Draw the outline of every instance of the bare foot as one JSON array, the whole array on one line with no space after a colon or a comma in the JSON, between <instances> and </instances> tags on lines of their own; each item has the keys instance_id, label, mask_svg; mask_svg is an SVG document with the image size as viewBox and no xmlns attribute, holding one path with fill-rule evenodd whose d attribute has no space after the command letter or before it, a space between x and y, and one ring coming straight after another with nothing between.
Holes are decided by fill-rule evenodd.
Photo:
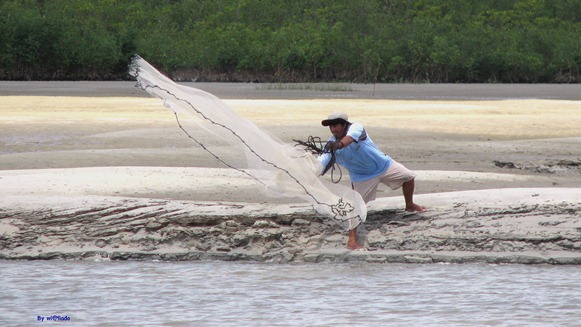
<instances>
[{"instance_id":1,"label":"bare foot","mask_svg":"<svg viewBox=\"0 0 581 327\"><path fill-rule=\"evenodd\" d=\"M424 212L428 209L426 207L418 205L414 203L412 206L406 207L405 211L408 212Z\"/></svg>"},{"instance_id":2,"label":"bare foot","mask_svg":"<svg viewBox=\"0 0 581 327\"><path fill-rule=\"evenodd\" d=\"M357 240L357 227L355 227L355 228L349 231L348 241L347 244L347 248L351 250L357 250L363 248L363 246L358 243Z\"/></svg>"},{"instance_id":3,"label":"bare foot","mask_svg":"<svg viewBox=\"0 0 581 327\"><path fill-rule=\"evenodd\" d=\"M347 244L347 248L351 250L356 250L364 248L363 246L356 242L348 242Z\"/></svg>"}]
</instances>

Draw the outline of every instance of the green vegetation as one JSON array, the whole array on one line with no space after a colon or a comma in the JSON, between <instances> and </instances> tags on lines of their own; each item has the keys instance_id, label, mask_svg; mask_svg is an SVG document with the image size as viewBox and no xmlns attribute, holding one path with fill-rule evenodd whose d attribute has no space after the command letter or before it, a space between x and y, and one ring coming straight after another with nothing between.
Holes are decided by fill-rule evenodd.
<instances>
[{"instance_id":1,"label":"green vegetation","mask_svg":"<svg viewBox=\"0 0 581 327\"><path fill-rule=\"evenodd\" d=\"M238 0L5 0L0 3L0 80L52 80L79 79L98 80L127 79L127 66L132 56L137 53L176 80L288 82L464 82L581 83L581 0Z\"/></svg>"}]
</instances>

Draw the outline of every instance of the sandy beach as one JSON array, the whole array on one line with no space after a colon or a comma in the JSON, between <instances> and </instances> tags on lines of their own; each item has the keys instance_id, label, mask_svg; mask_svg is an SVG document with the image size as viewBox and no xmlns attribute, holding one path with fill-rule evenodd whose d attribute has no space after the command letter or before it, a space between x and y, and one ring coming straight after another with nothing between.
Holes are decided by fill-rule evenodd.
<instances>
[{"instance_id":1,"label":"sandy beach","mask_svg":"<svg viewBox=\"0 0 581 327\"><path fill-rule=\"evenodd\" d=\"M228 169L185 136L177 126L173 113L125 82L107 91L93 92L98 84L85 83L67 93L68 84L46 83L39 94L39 84L0 83L4 90L0 95L0 259L83 258L189 260L250 260L284 262L357 261L380 262L497 262L581 264L581 107L579 86L569 86L534 97L537 92L520 85L514 98L488 90L485 97L470 85L464 93L454 88L455 97L442 98L437 92L425 96L408 85L409 99L388 96L386 84L373 93L371 85L342 92L318 90L271 91L251 84L209 85L207 90L222 98L232 109L285 142L316 136L326 138L330 132L319 124L331 111L345 111L353 121L362 122L380 149L417 172L416 201L430 208L425 214L405 214L401 193L380 186L377 200L369 204L369 217L359 230L359 238L371 251L348 251L345 247L346 233L331 222L317 215L309 204L296 199L265 197L260 186L240 173ZM340 183L349 184L347 175Z\"/></svg>"}]
</instances>

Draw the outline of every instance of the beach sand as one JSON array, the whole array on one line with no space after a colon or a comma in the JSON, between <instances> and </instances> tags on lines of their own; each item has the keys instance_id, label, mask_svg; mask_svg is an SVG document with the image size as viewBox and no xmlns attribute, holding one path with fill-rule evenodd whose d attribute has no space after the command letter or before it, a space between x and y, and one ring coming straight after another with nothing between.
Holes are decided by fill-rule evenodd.
<instances>
[{"instance_id":1,"label":"beach sand","mask_svg":"<svg viewBox=\"0 0 581 327\"><path fill-rule=\"evenodd\" d=\"M362 122L380 149L416 172L416 202L430 207L427 213L405 214L401 192L379 186L379 199L369 204L369 217L359 230L359 239L374 251L346 251L346 232L315 213L310 205L295 199L265 197L260 186L240 173L227 169L178 130L175 118L158 100L131 94L127 96L67 96L31 95L0 96L0 259L81 258L191 260L209 259L228 260L288 261L463 262L581 263L581 102L572 100L539 99L475 100L397 100L381 98L313 98L311 94L302 99L230 98L223 100L234 110L287 143L313 135L326 138L330 132L319 124L332 111L345 111L353 121ZM341 182L349 185L347 175Z\"/></svg>"}]
</instances>

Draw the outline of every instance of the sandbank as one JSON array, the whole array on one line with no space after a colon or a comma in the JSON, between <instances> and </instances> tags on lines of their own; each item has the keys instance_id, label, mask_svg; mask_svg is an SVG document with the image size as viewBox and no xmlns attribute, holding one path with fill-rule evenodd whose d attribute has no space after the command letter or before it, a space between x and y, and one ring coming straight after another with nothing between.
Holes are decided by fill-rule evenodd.
<instances>
[{"instance_id":1,"label":"sandbank","mask_svg":"<svg viewBox=\"0 0 581 327\"><path fill-rule=\"evenodd\" d=\"M328 130L319 123L331 111L345 111L352 119L364 124L375 141L385 152L417 172L416 201L431 208L423 214L405 214L401 192L379 187L379 199L369 204L369 220L359 229L360 238L372 251L347 251L345 231L315 213L309 204L296 199L265 197L260 186L237 172L227 169L188 139L176 126L175 117L155 99L138 96L93 96L7 95L0 98L0 259L76 259L247 260L285 262L356 261L385 262L500 262L581 264L581 101L546 99L462 100L326 99L225 99L228 106L287 143L313 135L327 138Z\"/></svg>"}]
</instances>

